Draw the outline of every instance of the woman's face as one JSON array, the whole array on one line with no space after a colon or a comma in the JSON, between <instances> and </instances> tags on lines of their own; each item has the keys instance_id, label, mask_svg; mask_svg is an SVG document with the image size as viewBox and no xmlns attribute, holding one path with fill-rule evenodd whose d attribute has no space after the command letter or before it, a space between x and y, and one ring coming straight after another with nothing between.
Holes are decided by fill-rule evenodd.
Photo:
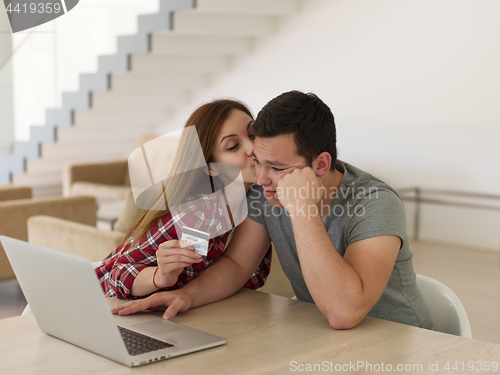
<instances>
[{"instance_id":1,"label":"woman's face","mask_svg":"<svg viewBox=\"0 0 500 375\"><path fill-rule=\"evenodd\" d=\"M228 163L236 165L241 169L242 176L245 183L252 183L256 182L255 167L252 154L253 146L253 137L250 127L253 122L252 118L242 111L238 110L232 110L223 125L217 138L213 154L213 161L216 163Z\"/></svg>"}]
</instances>

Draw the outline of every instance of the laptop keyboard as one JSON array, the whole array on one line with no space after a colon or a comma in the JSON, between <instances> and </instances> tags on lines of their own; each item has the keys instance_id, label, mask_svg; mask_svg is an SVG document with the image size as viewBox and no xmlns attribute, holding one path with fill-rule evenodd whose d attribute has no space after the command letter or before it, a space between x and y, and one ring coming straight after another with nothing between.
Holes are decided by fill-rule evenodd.
<instances>
[{"instance_id":1,"label":"laptop keyboard","mask_svg":"<svg viewBox=\"0 0 500 375\"><path fill-rule=\"evenodd\" d=\"M121 334L126 347L130 355L137 355L173 346L172 344L143 335L120 326L117 326Z\"/></svg>"}]
</instances>

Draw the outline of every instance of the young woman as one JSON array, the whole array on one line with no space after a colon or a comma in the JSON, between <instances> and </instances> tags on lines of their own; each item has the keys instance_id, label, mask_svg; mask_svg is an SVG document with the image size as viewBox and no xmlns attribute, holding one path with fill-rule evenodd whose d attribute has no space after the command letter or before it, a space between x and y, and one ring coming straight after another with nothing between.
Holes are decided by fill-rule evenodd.
<instances>
[{"instance_id":1,"label":"young woman","mask_svg":"<svg viewBox=\"0 0 500 375\"><path fill-rule=\"evenodd\" d=\"M201 149L208 167L203 171L197 170L183 177L188 183L180 179L173 181L167 191L174 192L172 198L163 202L163 210L145 210L129 230L124 240L95 270L107 297L116 296L121 299L134 299L149 295L159 290L173 290L181 287L196 277L222 256L230 240L232 231L218 230L221 234L209 240L207 257L195 253L192 245L182 249L180 241L181 234L177 228L184 226L196 229L206 230L209 222L211 228L215 225L228 227L227 219L224 224L224 208L213 192L214 186L223 186L214 174L209 163L230 163L239 167L247 192L251 183L256 181L252 152L253 146L253 137L251 131L253 118L248 108L240 102L232 100L217 100L201 106L192 114L186 123L185 128L194 126L201 145ZM255 289L263 287L270 270L272 252L270 247L261 263L251 278L246 282L245 287ZM173 203L196 201L197 205L184 215L172 214ZM203 178L207 179L208 174L212 182L212 190L207 191L203 184L195 183ZM187 151L178 154L174 162L190 157ZM166 196L164 184L162 194L158 194L162 198Z\"/></svg>"}]
</instances>

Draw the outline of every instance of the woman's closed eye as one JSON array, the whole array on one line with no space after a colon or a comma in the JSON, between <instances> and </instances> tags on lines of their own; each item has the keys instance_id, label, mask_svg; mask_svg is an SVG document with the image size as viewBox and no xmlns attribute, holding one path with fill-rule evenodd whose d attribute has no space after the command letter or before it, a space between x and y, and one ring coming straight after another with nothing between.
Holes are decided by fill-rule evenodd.
<instances>
[{"instance_id":1,"label":"woman's closed eye","mask_svg":"<svg viewBox=\"0 0 500 375\"><path fill-rule=\"evenodd\" d=\"M239 147L239 143L238 143L233 146L227 148L228 151L234 151Z\"/></svg>"}]
</instances>

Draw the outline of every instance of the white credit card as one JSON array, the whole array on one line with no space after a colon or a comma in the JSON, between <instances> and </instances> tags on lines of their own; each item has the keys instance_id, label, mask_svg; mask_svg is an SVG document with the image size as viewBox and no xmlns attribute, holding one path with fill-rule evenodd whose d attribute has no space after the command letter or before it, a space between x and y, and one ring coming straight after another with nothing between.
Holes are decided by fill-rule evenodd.
<instances>
[{"instance_id":1,"label":"white credit card","mask_svg":"<svg viewBox=\"0 0 500 375\"><path fill-rule=\"evenodd\" d=\"M193 246L195 252L203 256L207 256L208 252L208 241L210 237L209 233L201 231L191 228L185 226L182 230L181 247Z\"/></svg>"}]
</instances>

